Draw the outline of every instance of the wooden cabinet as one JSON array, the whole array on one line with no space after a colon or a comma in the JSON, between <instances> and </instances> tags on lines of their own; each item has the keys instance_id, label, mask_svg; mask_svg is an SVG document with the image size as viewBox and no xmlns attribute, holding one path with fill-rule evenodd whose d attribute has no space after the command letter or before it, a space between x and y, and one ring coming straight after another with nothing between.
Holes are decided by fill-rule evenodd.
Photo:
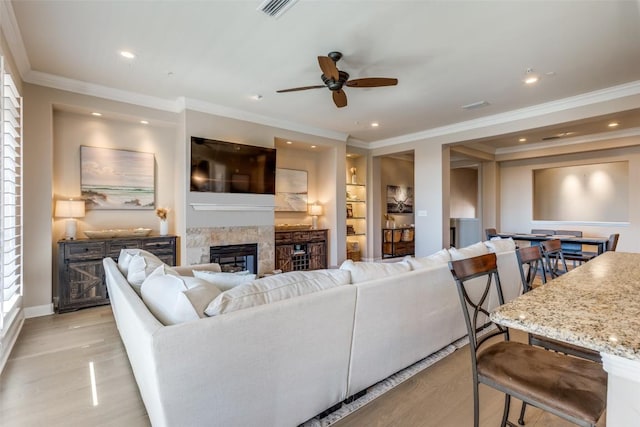
<instances>
[{"instance_id":1,"label":"wooden cabinet","mask_svg":"<svg viewBox=\"0 0 640 427\"><path fill-rule=\"evenodd\" d=\"M148 237L100 239L64 240L58 241L58 271L57 292L58 298L57 311L62 312L100 305L108 304L109 300L104 275L102 260L106 257L111 257L117 260L121 249L127 248L132 249L137 248L146 250L156 255L164 262L169 265L176 265L176 236L152 236Z\"/></svg>"},{"instance_id":2,"label":"wooden cabinet","mask_svg":"<svg viewBox=\"0 0 640 427\"><path fill-rule=\"evenodd\" d=\"M322 269L327 268L327 250L328 230L303 230L299 231L275 231L275 268L285 272L289 271L310 270Z\"/></svg>"},{"instance_id":3,"label":"wooden cabinet","mask_svg":"<svg viewBox=\"0 0 640 427\"><path fill-rule=\"evenodd\" d=\"M408 255L414 255L415 251L414 239L415 235L415 229L412 227L404 227L400 228L382 228L382 254L383 258L400 257Z\"/></svg>"}]
</instances>

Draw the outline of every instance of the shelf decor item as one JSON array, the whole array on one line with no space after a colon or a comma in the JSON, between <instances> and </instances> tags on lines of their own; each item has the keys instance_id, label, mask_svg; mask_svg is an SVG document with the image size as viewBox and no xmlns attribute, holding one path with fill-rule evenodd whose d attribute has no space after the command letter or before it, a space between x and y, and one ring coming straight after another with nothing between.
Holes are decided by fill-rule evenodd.
<instances>
[{"instance_id":1,"label":"shelf decor item","mask_svg":"<svg viewBox=\"0 0 640 427\"><path fill-rule=\"evenodd\" d=\"M356 174L357 170L355 167L351 167L353 168L350 168L351 176L351 184L357 184L357 176Z\"/></svg>"},{"instance_id":2,"label":"shelf decor item","mask_svg":"<svg viewBox=\"0 0 640 427\"><path fill-rule=\"evenodd\" d=\"M168 218L167 220L168 213L168 209L166 208L157 208L156 210L156 214L160 220L160 224L159 233L162 236L166 236L168 233Z\"/></svg>"}]
</instances>

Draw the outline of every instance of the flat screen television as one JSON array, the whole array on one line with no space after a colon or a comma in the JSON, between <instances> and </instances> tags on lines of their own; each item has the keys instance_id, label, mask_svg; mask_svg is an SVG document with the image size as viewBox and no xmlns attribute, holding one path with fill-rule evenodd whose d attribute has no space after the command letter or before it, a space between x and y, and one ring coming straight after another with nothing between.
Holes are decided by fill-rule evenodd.
<instances>
[{"instance_id":1,"label":"flat screen television","mask_svg":"<svg viewBox=\"0 0 640 427\"><path fill-rule=\"evenodd\" d=\"M191 136L191 169L190 190L194 192L273 194L275 193L276 159L276 149L201 138Z\"/></svg>"}]
</instances>

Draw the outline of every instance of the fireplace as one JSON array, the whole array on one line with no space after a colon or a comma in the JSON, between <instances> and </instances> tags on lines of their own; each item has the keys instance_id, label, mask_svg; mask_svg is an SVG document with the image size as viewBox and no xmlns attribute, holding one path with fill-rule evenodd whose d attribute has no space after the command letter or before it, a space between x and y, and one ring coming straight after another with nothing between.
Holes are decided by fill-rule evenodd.
<instances>
[{"instance_id":1,"label":"fireplace","mask_svg":"<svg viewBox=\"0 0 640 427\"><path fill-rule=\"evenodd\" d=\"M258 263L257 243L241 244L218 246L210 246L210 262L219 264L223 272L234 272L247 270L254 275L259 271L257 267Z\"/></svg>"}]
</instances>

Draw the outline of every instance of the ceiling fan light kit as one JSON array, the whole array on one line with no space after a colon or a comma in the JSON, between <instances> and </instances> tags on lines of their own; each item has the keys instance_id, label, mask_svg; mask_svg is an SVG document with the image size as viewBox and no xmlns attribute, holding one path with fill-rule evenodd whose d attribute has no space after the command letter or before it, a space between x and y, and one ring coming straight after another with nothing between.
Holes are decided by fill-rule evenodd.
<instances>
[{"instance_id":1,"label":"ceiling fan light kit","mask_svg":"<svg viewBox=\"0 0 640 427\"><path fill-rule=\"evenodd\" d=\"M308 86L278 90L277 93L282 93L312 89L323 88L325 87L332 91L333 100L336 107L341 108L347 106L347 98L346 93L342 90L343 86L361 88L366 88L398 85L398 80L394 78L384 78L378 77L349 80L349 74L337 68L336 64L342 57L342 53L335 51L325 56L318 56L318 63L322 72L321 78L325 85L320 85Z\"/></svg>"}]
</instances>

